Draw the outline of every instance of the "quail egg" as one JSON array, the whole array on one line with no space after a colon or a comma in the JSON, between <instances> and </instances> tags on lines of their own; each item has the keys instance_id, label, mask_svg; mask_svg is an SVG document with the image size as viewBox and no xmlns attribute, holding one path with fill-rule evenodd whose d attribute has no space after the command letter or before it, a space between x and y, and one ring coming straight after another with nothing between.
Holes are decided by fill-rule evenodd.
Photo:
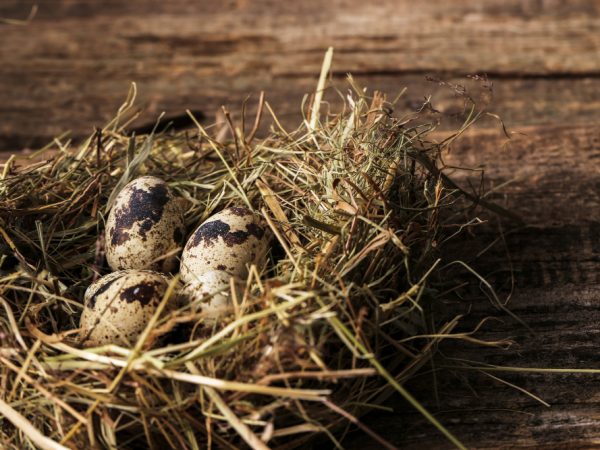
<instances>
[{"instance_id":1,"label":"quail egg","mask_svg":"<svg viewBox=\"0 0 600 450\"><path fill-rule=\"evenodd\" d=\"M185 232L183 213L180 203L171 190L163 180L152 176L144 176L131 181L120 191L110 212L106 224L106 255L108 264L113 270L132 269L148 269L169 272L177 267L177 254L173 254L174 250L181 246Z\"/></svg>"},{"instance_id":2,"label":"quail egg","mask_svg":"<svg viewBox=\"0 0 600 450\"><path fill-rule=\"evenodd\" d=\"M197 277L208 271L215 270L224 271L235 277L244 278L248 275L248 266L252 264L263 264L268 250L271 234L264 220L247 209L239 207L230 207L214 215L200 225L194 232L189 239L183 250L180 269L181 279L185 282L192 282Z\"/></svg>"},{"instance_id":3,"label":"quail egg","mask_svg":"<svg viewBox=\"0 0 600 450\"><path fill-rule=\"evenodd\" d=\"M80 321L80 335L82 343L86 346L95 346L108 344L133 345L155 312L165 293L169 284L167 279L164 275L154 272L142 270L123 270L106 275L90 285L86 291L84 298L84 308Z\"/></svg>"},{"instance_id":4,"label":"quail egg","mask_svg":"<svg viewBox=\"0 0 600 450\"><path fill-rule=\"evenodd\" d=\"M212 270L202 274L192 281L186 284L179 293L179 300L180 304L185 303L191 304L193 310L202 312L207 323L212 323L230 312L232 306L230 281L233 277L226 272L219 270ZM241 300L243 292L243 287L241 281L234 279L234 287L236 290L236 297Z\"/></svg>"}]
</instances>

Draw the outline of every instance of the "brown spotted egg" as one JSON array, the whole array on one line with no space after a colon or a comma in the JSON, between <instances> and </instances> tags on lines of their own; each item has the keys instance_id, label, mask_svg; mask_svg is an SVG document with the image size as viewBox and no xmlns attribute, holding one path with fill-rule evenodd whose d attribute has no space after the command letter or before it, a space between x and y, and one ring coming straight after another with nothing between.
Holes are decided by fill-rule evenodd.
<instances>
[{"instance_id":1,"label":"brown spotted egg","mask_svg":"<svg viewBox=\"0 0 600 450\"><path fill-rule=\"evenodd\" d=\"M96 346L108 344L113 344L129 346L134 345L139 335L145 328L148 322L155 312L165 293L169 284L167 278L163 275L155 272L139 270L123 270L106 275L90 285L86 291L84 298L84 308L80 320L80 335L82 343L86 346Z\"/></svg>"},{"instance_id":2,"label":"brown spotted egg","mask_svg":"<svg viewBox=\"0 0 600 450\"><path fill-rule=\"evenodd\" d=\"M165 272L173 271L177 265L177 255L172 252L182 245L185 231L183 212L178 200L163 180L152 176L144 176L131 181L120 191L110 212L106 224L106 255L108 264L113 270L132 269L147 269Z\"/></svg>"},{"instance_id":3,"label":"brown spotted egg","mask_svg":"<svg viewBox=\"0 0 600 450\"><path fill-rule=\"evenodd\" d=\"M264 220L247 209L239 207L230 207L214 215L200 225L194 232L189 239L183 250L180 267L181 279L185 282L192 282L199 276L211 270L224 271L235 277L244 278L248 275L248 266L252 264L262 264L267 254L270 238L270 231Z\"/></svg>"},{"instance_id":4,"label":"brown spotted egg","mask_svg":"<svg viewBox=\"0 0 600 450\"><path fill-rule=\"evenodd\" d=\"M234 286L238 301L241 301L243 293L243 287L241 282L226 272L218 270L212 270L206 272L184 286L179 294L179 300L180 304L190 304L193 311L203 313L206 322L210 323L228 314L232 311L231 289L230 279L234 279Z\"/></svg>"}]
</instances>

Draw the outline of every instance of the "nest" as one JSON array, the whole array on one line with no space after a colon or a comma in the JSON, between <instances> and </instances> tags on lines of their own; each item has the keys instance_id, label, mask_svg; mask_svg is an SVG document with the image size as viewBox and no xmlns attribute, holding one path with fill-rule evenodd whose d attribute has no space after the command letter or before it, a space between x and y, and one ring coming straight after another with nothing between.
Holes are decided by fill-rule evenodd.
<instances>
[{"instance_id":1,"label":"nest","mask_svg":"<svg viewBox=\"0 0 600 450\"><path fill-rule=\"evenodd\" d=\"M286 132L272 113L273 127L264 140L254 138L262 111L273 113L261 101L254 129L248 134L227 119L225 128L197 126L195 132L156 132L136 137L126 132L135 114L131 97L114 120L76 148L54 141L52 156L16 170L7 162L0 184L0 318L1 414L0 441L4 448L148 448L295 448L321 438L340 447L349 425L360 428L383 446L390 446L361 422L360 417L384 402L391 395L398 392L460 447L460 443L402 387L430 359L441 339L450 334L458 321L443 305L456 291L457 281L445 262L443 248L464 230L479 223L473 208L482 201L463 191L444 174L443 151L478 115L473 108L464 126L440 144L427 139L434 126L418 112L401 117L391 114L392 106L380 93L370 97L351 82L352 89L340 113L319 113L321 99L317 95L300 129ZM84 291L92 281L109 272L103 257L104 225L113 197L128 181L145 173L161 177L187 202L186 223L189 233L206 218L231 204L242 204L265 217L276 238L265 271L251 270L242 296L234 296L231 314L213 326L205 326L202 315L183 308L155 315L134 347L81 348L77 333ZM174 277L164 302L176 295L178 279Z\"/></svg>"}]
</instances>

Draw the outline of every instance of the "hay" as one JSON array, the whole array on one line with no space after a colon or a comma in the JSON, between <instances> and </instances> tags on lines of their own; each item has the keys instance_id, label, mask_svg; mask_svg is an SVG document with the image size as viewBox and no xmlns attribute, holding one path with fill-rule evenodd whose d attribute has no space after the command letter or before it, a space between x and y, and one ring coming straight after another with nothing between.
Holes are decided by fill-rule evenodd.
<instances>
[{"instance_id":1,"label":"hay","mask_svg":"<svg viewBox=\"0 0 600 450\"><path fill-rule=\"evenodd\" d=\"M339 447L349 423L359 427L382 446L392 447L358 420L364 413L372 411L394 392L399 392L459 448L460 443L403 388L403 383L427 363L444 337L471 339L468 335L451 334L459 319L453 315L432 315L457 286L445 263L443 248L464 230L480 223L472 207L481 200L461 190L444 173L441 157L446 147L480 116L474 106L463 127L441 144L427 139L435 124L422 120L422 114L392 117L392 107L379 92L370 97L350 79L351 91L340 114L323 114L316 100L301 127L292 132L285 131L266 102L257 109L271 112L274 125L266 139L255 139L260 113L250 134L228 121L226 128L197 126L197 133L155 133L133 137L125 131L136 116L132 94L115 119L76 148L55 140L51 157L15 170L14 159L5 164L0 187L0 307L2 424L0 438L3 448L95 448L166 448L197 449L211 447L295 448L323 435ZM85 287L108 271L103 256L104 221L116 193L126 182L144 173L162 177L187 202L186 223L189 232L213 213L231 204L243 204L265 216L276 237L266 272L251 271L243 296L235 298L230 317L210 330L202 325L202 316L185 307L156 318L132 349L115 346L81 349L76 335ZM164 301L168 301L178 286L175 277Z\"/></svg>"}]
</instances>

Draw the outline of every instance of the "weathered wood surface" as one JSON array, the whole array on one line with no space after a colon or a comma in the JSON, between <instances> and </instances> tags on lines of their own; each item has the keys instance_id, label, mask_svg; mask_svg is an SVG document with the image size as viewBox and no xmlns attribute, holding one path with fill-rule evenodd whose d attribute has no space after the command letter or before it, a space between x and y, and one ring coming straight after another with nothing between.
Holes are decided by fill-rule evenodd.
<instances>
[{"instance_id":1,"label":"weathered wood surface","mask_svg":"<svg viewBox=\"0 0 600 450\"><path fill-rule=\"evenodd\" d=\"M407 0L367 2L353 0L286 2L268 1L190 2L182 0L117 1L51 0L40 2L39 14L28 27L0 25L0 151L39 146L68 129L77 138L109 119L123 100L131 81L137 81L146 120L151 121L162 111L178 115L186 108L203 111L210 122L221 103L237 111L245 96L263 90L285 124L296 125L302 95L313 91L325 48L334 44L336 84L351 70L363 85L396 94L404 85L410 89L398 107L412 109L426 94L433 93L434 106L445 112L460 111L460 100L425 80L425 74L440 74L451 82L468 73L488 73L495 86L492 110L500 114L512 130L523 131L507 147L495 121L486 121L453 149L453 161L471 165L486 164L488 181L495 186L514 178L513 183L499 190L506 195L506 205L520 213L529 226L506 236L517 285L509 306L536 331L533 337L511 319L486 324L479 337L490 339L513 337L517 343L508 351L447 343L442 348L443 356L522 367L563 367L600 368L598 334L600 295L600 132L597 128L600 96L600 3L585 0L411 2ZM419 398L459 437L472 448L600 448L600 399L597 375L569 374L557 375L494 373L534 393L552 405L548 407L480 373L450 374L437 377L439 403L434 399L431 376L424 374L409 384ZM366 423L391 441L405 448L450 448L449 444L402 401L394 399L394 414L367 416ZM489 252L482 261L484 273L503 288L510 274L500 247ZM0 5L0 17L25 18L32 4L25 1L5 0ZM487 315L497 313L484 298L474 300L465 330ZM370 439L356 435L344 443L354 448L373 448ZM482 239L493 239L491 229Z\"/></svg>"},{"instance_id":2,"label":"weathered wood surface","mask_svg":"<svg viewBox=\"0 0 600 450\"><path fill-rule=\"evenodd\" d=\"M588 1L454 1L420 2L417 7L410 1L384 0L363 3L355 0L285 2L267 1L190 2L185 0L119 1L50 0L39 2L39 13L28 26L0 25L0 118L0 151L40 145L69 129L76 136L84 135L111 117L126 95L130 81L138 82L141 103L148 109L147 121L161 113L180 114L183 107L204 111L211 121L215 110L224 102L236 109L247 94L266 90L277 112L290 123L298 122L298 103L303 93L313 91L325 49L332 44L336 49L334 70L340 78L350 71L371 87L396 92L401 86L409 86L408 103L433 91L424 81L424 74L441 72L447 75L485 72L498 81L497 111L519 124L592 119L600 103L600 85L595 77L600 74L600 3ZM0 4L0 18L25 18L34 1L6 0Z\"/></svg>"}]
</instances>

